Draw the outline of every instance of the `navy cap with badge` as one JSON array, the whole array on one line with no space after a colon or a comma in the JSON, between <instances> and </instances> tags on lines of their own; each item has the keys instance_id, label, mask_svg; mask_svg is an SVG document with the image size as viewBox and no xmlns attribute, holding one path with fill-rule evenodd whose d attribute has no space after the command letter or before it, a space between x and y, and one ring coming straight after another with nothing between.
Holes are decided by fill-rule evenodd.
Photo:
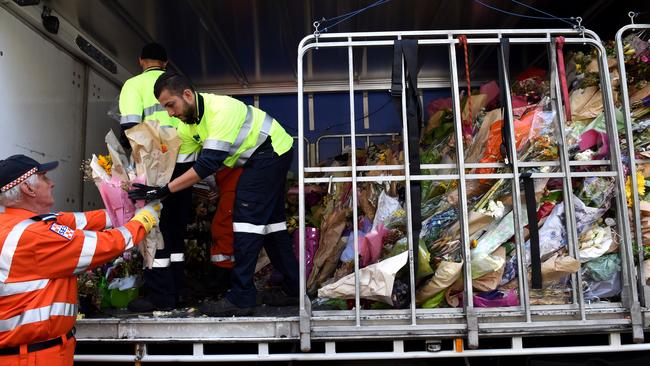
<instances>
[{"instance_id":1,"label":"navy cap with badge","mask_svg":"<svg viewBox=\"0 0 650 366\"><path fill-rule=\"evenodd\" d=\"M55 169L59 163L58 161L54 161L42 164L31 158L20 154L18 155L13 155L3 160L0 160L0 192L4 192L23 182L33 174L42 173Z\"/></svg>"}]
</instances>

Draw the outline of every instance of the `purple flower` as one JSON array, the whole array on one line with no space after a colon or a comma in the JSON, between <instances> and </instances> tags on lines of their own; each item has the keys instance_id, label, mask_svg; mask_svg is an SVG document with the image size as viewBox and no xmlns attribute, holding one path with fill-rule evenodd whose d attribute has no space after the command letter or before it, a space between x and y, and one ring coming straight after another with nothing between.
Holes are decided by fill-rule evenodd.
<instances>
[{"instance_id":1,"label":"purple flower","mask_svg":"<svg viewBox=\"0 0 650 366\"><path fill-rule=\"evenodd\" d=\"M125 261L130 261L132 258L132 254L130 250L129 251L125 251L123 254L123 257Z\"/></svg>"}]
</instances>

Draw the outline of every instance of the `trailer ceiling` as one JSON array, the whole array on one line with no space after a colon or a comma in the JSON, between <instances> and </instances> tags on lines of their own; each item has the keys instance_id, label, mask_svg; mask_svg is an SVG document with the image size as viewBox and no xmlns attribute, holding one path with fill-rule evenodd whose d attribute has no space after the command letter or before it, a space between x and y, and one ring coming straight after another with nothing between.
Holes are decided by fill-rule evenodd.
<instances>
[{"instance_id":1,"label":"trailer ceiling","mask_svg":"<svg viewBox=\"0 0 650 366\"><path fill-rule=\"evenodd\" d=\"M103 46L104 50L134 74L139 72L137 61L140 49L144 43L155 40L167 47L173 67L186 75L201 88L218 89L253 89L295 86L297 45L304 36L313 33L313 20L331 18L372 4L375 0L158 0L52 0L44 2L67 20L92 37ZM333 28L330 32L418 30L465 29L548 28L564 28L569 26L558 20L540 20L508 15L488 8L473 0L392 0L369 10ZM612 39L616 30L629 22L628 10L648 11L647 0L556 1L520 0L527 4L561 17L581 16L586 27L595 31L604 39ZM328 80L341 80L347 77L347 65L334 56L324 54L317 59L324 71L317 75ZM541 16L533 10L509 0L481 0L481 2L509 12L530 16ZM359 67L368 77L381 77L390 74L390 64L373 65L371 56L364 61L371 64ZM432 76L445 73L446 63L433 64ZM478 60L472 67L479 68L484 61ZM481 56L479 50L475 50L475 57Z\"/></svg>"}]
</instances>

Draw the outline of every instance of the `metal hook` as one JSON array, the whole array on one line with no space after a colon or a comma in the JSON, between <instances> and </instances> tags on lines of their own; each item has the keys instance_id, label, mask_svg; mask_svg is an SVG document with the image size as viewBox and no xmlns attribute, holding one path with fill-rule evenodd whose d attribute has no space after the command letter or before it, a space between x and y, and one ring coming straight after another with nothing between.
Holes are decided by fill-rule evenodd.
<instances>
[{"instance_id":1,"label":"metal hook","mask_svg":"<svg viewBox=\"0 0 650 366\"><path fill-rule=\"evenodd\" d=\"M583 21L582 17L576 17L575 20L577 22L577 26L574 28L579 32L580 32L584 42L585 38L585 27L581 25L582 21Z\"/></svg>"},{"instance_id":2,"label":"metal hook","mask_svg":"<svg viewBox=\"0 0 650 366\"><path fill-rule=\"evenodd\" d=\"M634 19L638 14L637 12L629 11L628 14L627 14L630 19L630 24L636 24L634 23Z\"/></svg>"},{"instance_id":3,"label":"metal hook","mask_svg":"<svg viewBox=\"0 0 650 366\"><path fill-rule=\"evenodd\" d=\"M313 34L315 38L316 44L316 49L318 49L318 42L320 34L321 33L319 29L321 22L319 21L314 21L313 24L313 28L314 26L315 30Z\"/></svg>"}]
</instances>

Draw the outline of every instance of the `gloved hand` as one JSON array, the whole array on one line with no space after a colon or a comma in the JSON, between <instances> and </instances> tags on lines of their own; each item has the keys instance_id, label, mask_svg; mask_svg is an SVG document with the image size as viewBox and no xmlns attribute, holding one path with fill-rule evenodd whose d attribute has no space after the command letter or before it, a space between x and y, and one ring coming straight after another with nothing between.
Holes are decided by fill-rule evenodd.
<instances>
[{"instance_id":1,"label":"gloved hand","mask_svg":"<svg viewBox=\"0 0 650 366\"><path fill-rule=\"evenodd\" d=\"M145 200L150 201L158 199L162 199L171 193L167 185L160 187L154 186L150 186L138 183L134 183L132 186L136 188L128 191L128 195L130 199L135 200Z\"/></svg>"},{"instance_id":2,"label":"gloved hand","mask_svg":"<svg viewBox=\"0 0 650 366\"><path fill-rule=\"evenodd\" d=\"M147 203L143 208L139 209L131 220L140 222L144 227L147 233L149 233L153 227L159 223L160 214L163 206L161 202L157 200Z\"/></svg>"}]
</instances>

